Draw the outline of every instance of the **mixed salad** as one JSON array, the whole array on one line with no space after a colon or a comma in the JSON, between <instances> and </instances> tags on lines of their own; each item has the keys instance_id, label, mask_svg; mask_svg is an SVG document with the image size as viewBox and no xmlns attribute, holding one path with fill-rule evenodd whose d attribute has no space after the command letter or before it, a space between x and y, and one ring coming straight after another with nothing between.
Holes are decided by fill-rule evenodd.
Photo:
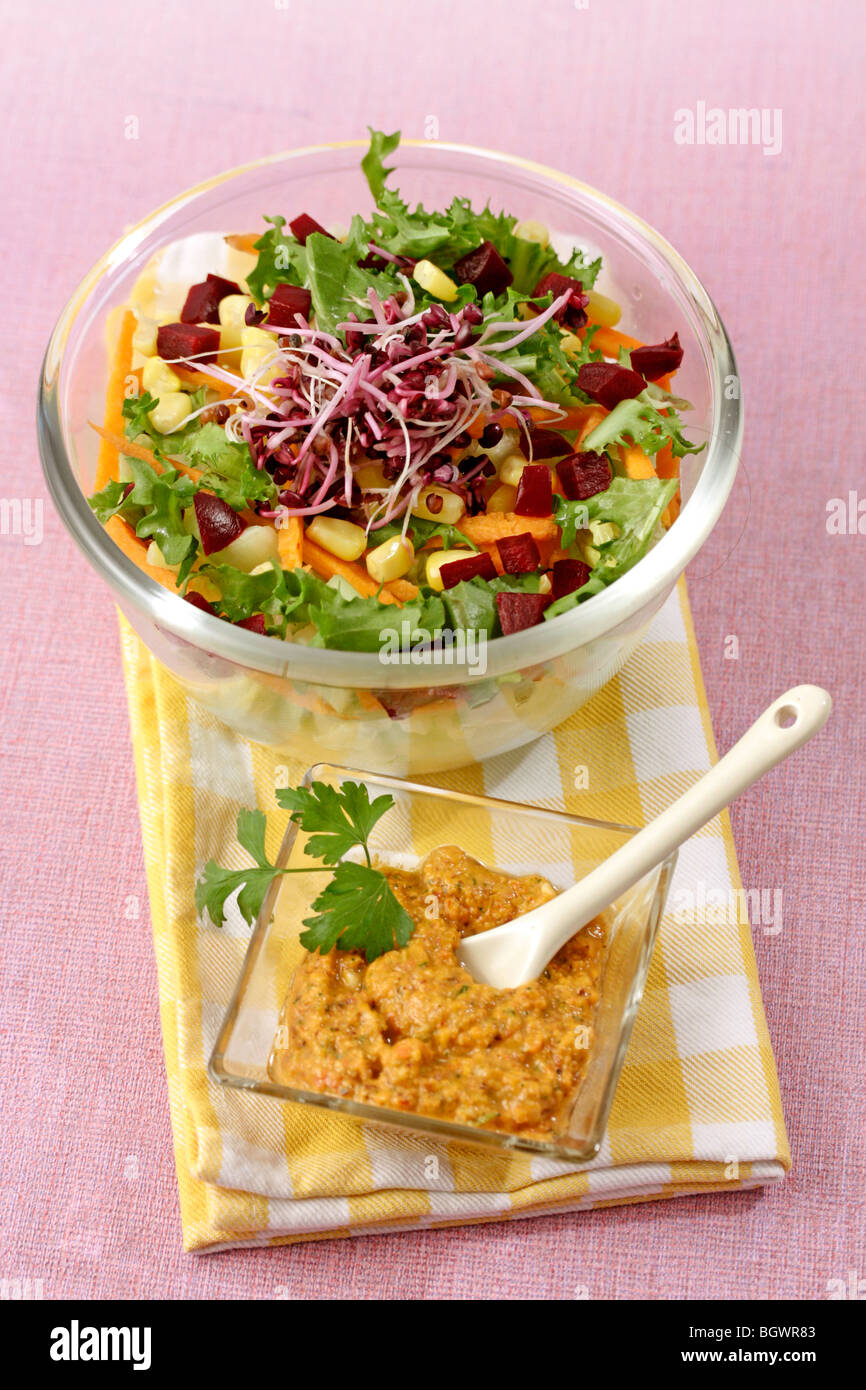
<instances>
[{"instance_id":1,"label":"mixed salad","mask_svg":"<svg viewBox=\"0 0 866 1390\"><path fill-rule=\"evenodd\" d=\"M615 330L619 307L592 289L601 265L577 249L562 259L544 227L455 198L444 212L409 206L389 183L388 160L400 138L374 131L362 163L374 204L370 216L355 215L348 230L324 229L309 212L268 217L263 235L228 237L229 244L250 254L245 281L212 274L190 286L178 321L157 324L127 312L118 338L92 508L127 554L153 577L208 613L262 634L347 650L377 651L396 619L417 633L473 631L495 639L554 619L615 581L638 561L677 513L679 458L700 449L685 438L670 379L683 358L677 335L648 347Z\"/></svg>"}]
</instances>

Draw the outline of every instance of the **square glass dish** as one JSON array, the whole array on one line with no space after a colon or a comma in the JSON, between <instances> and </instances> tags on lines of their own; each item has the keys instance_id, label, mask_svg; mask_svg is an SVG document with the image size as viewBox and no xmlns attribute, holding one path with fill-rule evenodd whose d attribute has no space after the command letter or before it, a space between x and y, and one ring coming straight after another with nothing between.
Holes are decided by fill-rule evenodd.
<instances>
[{"instance_id":1,"label":"square glass dish","mask_svg":"<svg viewBox=\"0 0 866 1390\"><path fill-rule=\"evenodd\" d=\"M588 1161L598 1152L640 999L675 862L674 854L615 902L605 914L606 935L599 1001L595 1009L586 1064L559 1130L547 1140L384 1107L341 1096L295 1089L272 1079L269 1064L290 983L305 952L298 939L323 879L318 873L276 877L255 926L238 983L218 1035L208 1069L216 1082L298 1103L318 1106L382 1124L424 1132L489 1148L526 1150L573 1161ZM486 866L515 875L539 874L563 891L579 880L635 833L633 828L334 766L320 763L308 771L303 783L359 781L367 786L371 800L387 792L396 803L376 824L370 838L371 853L387 864L413 866L442 845L456 845ZM290 823L276 862L283 868L314 862L303 853L307 835Z\"/></svg>"}]
</instances>

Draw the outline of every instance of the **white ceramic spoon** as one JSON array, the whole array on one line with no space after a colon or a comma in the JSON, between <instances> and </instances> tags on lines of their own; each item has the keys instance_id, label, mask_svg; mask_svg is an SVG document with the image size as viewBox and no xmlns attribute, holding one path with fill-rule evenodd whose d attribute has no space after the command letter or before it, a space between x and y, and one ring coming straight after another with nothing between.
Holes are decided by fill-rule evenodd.
<instances>
[{"instance_id":1,"label":"white ceramic spoon","mask_svg":"<svg viewBox=\"0 0 866 1390\"><path fill-rule=\"evenodd\" d=\"M814 735L825 723L833 706L829 694L818 686L802 685L789 690L770 705L735 746L679 799L575 885L539 907L499 927L464 939L459 950L459 962L480 982L500 988L515 987L536 978L559 949L588 922L656 866L742 792Z\"/></svg>"}]
</instances>

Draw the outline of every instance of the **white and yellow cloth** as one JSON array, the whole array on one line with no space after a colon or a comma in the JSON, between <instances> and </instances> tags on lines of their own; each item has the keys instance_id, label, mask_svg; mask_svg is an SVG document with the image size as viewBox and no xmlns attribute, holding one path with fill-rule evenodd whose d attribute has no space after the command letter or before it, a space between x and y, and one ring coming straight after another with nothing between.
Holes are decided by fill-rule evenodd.
<instances>
[{"instance_id":1,"label":"white and yellow cloth","mask_svg":"<svg viewBox=\"0 0 866 1390\"><path fill-rule=\"evenodd\" d=\"M717 818L682 849L647 984L600 1155L583 1168L529 1154L492 1155L460 1145L383 1130L354 1119L216 1086L207 1077L207 1059L239 973L248 938L247 928L203 929L196 923L193 880L207 858L240 866L235 834L238 808L256 805L271 813L269 852L276 853L287 815L274 811L275 764L286 758L244 741L190 701L122 620L122 643L136 760L185 1248L196 1251L505 1219L763 1184L783 1178L791 1163L728 816ZM434 779L441 784L638 825L657 813L709 766L715 750L683 580L625 669L564 725L526 748ZM289 766L289 784L300 781L304 766Z\"/></svg>"}]
</instances>

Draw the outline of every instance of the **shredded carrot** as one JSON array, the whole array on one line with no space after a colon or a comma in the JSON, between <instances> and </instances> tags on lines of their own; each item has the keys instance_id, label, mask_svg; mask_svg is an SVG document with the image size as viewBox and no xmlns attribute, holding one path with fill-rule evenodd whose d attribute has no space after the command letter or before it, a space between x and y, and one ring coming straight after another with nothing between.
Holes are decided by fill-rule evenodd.
<instances>
[{"instance_id":1,"label":"shredded carrot","mask_svg":"<svg viewBox=\"0 0 866 1390\"><path fill-rule=\"evenodd\" d=\"M661 478L680 478L680 459L673 455L669 442L656 454L656 467L657 475ZM679 515L681 504L681 495L678 491L662 515L662 522L666 529L670 527Z\"/></svg>"},{"instance_id":2,"label":"shredded carrot","mask_svg":"<svg viewBox=\"0 0 866 1390\"><path fill-rule=\"evenodd\" d=\"M132 354L132 339L136 326L136 316L130 311L126 311L121 322L106 396L105 429L121 436L123 431L123 405L126 393L126 383L131 370ZM100 490L112 479L117 477L118 449L104 436L100 446L95 475L95 490Z\"/></svg>"},{"instance_id":3,"label":"shredded carrot","mask_svg":"<svg viewBox=\"0 0 866 1390\"><path fill-rule=\"evenodd\" d=\"M137 537L131 527L119 516L111 516L105 524L105 529L123 552L134 564L154 580L173 592L177 592L176 575L171 569L150 565L146 559L148 543Z\"/></svg>"},{"instance_id":4,"label":"shredded carrot","mask_svg":"<svg viewBox=\"0 0 866 1390\"><path fill-rule=\"evenodd\" d=\"M650 479L658 476L651 460L644 451L636 445L630 445L622 444L621 449L621 456L627 477L634 479Z\"/></svg>"},{"instance_id":5,"label":"shredded carrot","mask_svg":"<svg viewBox=\"0 0 866 1390\"><path fill-rule=\"evenodd\" d=\"M552 517L536 517L519 515L512 512L498 512L463 517L456 527L473 542L483 547L493 546L498 539L529 532L536 541L556 540L561 532Z\"/></svg>"},{"instance_id":6,"label":"shredded carrot","mask_svg":"<svg viewBox=\"0 0 866 1390\"><path fill-rule=\"evenodd\" d=\"M329 578L338 575L344 579L363 596L373 597L378 594L382 601L400 606L400 601L386 589L379 594L380 586L368 576L364 569L356 563L341 560L313 542L305 536L303 540L303 559L317 573L323 577Z\"/></svg>"},{"instance_id":7,"label":"shredded carrot","mask_svg":"<svg viewBox=\"0 0 866 1390\"><path fill-rule=\"evenodd\" d=\"M304 525L302 517L290 516L286 525L278 528L277 534L279 555L281 567L285 570L293 570L301 566L303 562L304 534Z\"/></svg>"},{"instance_id":8,"label":"shredded carrot","mask_svg":"<svg viewBox=\"0 0 866 1390\"><path fill-rule=\"evenodd\" d=\"M260 233L250 233L246 234L233 234L224 236L224 241L233 249L254 254L255 252L255 243L260 237Z\"/></svg>"},{"instance_id":9,"label":"shredded carrot","mask_svg":"<svg viewBox=\"0 0 866 1390\"><path fill-rule=\"evenodd\" d=\"M645 345L640 341L613 328L598 326L592 337L591 344L593 349L598 349L607 357L617 359L621 347L629 351Z\"/></svg>"},{"instance_id":10,"label":"shredded carrot","mask_svg":"<svg viewBox=\"0 0 866 1390\"><path fill-rule=\"evenodd\" d=\"M592 408L586 416L583 423L579 429L577 443L579 444L605 419L608 412L601 407L596 406Z\"/></svg>"},{"instance_id":11,"label":"shredded carrot","mask_svg":"<svg viewBox=\"0 0 866 1390\"><path fill-rule=\"evenodd\" d=\"M159 474L164 471L164 465L149 449L121 435L108 430L91 421L91 426L116 452L148 462ZM171 459L172 466L195 480L201 477L201 471L193 468L178 460Z\"/></svg>"},{"instance_id":12,"label":"shredded carrot","mask_svg":"<svg viewBox=\"0 0 866 1390\"><path fill-rule=\"evenodd\" d=\"M418 587L409 581L404 579L398 579L386 583L384 588L402 603L408 602L416 598L419 593Z\"/></svg>"}]
</instances>

